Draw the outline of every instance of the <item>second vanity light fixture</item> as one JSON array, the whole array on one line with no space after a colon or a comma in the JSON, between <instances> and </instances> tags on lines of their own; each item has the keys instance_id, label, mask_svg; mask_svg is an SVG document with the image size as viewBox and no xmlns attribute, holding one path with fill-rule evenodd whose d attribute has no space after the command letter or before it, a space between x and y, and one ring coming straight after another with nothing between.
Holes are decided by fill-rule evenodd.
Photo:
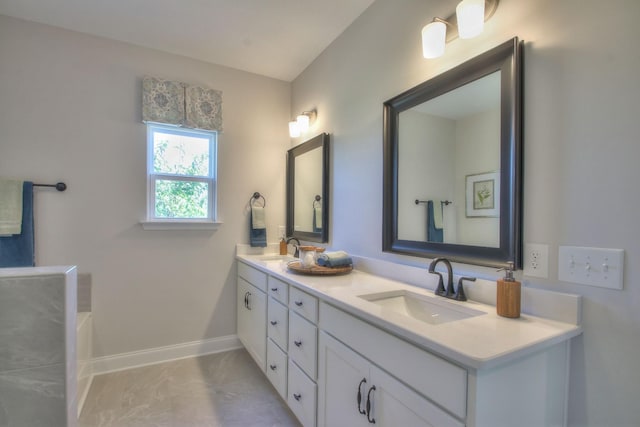
<instances>
[{"instance_id":1,"label":"second vanity light fixture","mask_svg":"<svg viewBox=\"0 0 640 427\"><path fill-rule=\"evenodd\" d=\"M299 137L309 129L311 119L316 117L316 113L315 109L310 111L305 111L296 117L296 120L289 122L289 133L291 138Z\"/></svg>"},{"instance_id":2,"label":"second vanity light fixture","mask_svg":"<svg viewBox=\"0 0 640 427\"><path fill-rule=\"evenodd\" d=\"M447 18L446 20L436 17L422 29L422 36L423 56L428 59L436 58L444 55L445 43L453 40L458 37L465 39L473 38L482 33L484 24L494 13L497 7L499 0L462 0L458 5L456 9L456 13Z\"/></svg>"}]
</instances>

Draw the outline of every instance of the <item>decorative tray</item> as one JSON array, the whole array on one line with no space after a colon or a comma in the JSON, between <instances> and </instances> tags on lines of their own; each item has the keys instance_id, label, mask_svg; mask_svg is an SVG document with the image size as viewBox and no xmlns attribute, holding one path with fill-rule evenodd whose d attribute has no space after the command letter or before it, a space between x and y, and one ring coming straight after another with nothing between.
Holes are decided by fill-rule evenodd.
<instances>
[{"instance_id":1,"label":"decorative tray","mask_svg":"<svg viewBox=\"0 0 640 427\"><path fill-rule=\"evenodd\" d=\"M331 268L317 265L310 267L303 267L299 261L292 261L287 264L288 269L296 273L308 275L337 275L350 273L353 269L352 265Z\"/></svg>"}]
</instances>

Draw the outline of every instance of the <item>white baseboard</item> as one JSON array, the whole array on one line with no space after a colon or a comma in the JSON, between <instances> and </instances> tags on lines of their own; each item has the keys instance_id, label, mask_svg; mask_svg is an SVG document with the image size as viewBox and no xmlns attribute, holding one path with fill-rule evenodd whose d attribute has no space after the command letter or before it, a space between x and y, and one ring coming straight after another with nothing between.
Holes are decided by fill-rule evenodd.
<instances>
[{"instance_id":1,"label":"white baseboard","mask_svg":"<svg viewBox=\"0 0 640 427\"><path fill-rule=\"evenodd\" d=\"M174 345L154 348L109 356L100 357L92 359L92 368L93 375L98 375L106 373L165 362L180 359L199 356L242 348L242 345L236 334L204 340L196 341Z\"/></svg>"}]
</instances>

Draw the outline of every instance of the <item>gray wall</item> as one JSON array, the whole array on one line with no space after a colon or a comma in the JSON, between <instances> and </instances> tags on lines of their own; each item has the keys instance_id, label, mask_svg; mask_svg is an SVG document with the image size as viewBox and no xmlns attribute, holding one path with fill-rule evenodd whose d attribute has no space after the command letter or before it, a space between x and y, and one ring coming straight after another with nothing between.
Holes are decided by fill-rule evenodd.
<instances>
[{"instance_id":1,"label":"gray wall","mask_svg":"<svg viewBox=\"0 0 640 427\"><path fill-rule=\"evenodd\" d=\"M285 152L290 146L287 130L290 107L290 84L285 82L135 46L0 16L0 175L51 183L63 179L69 187L65 193L38 190L35 199L37 265L78 265L78 272L92 274L94 337L94 353L97 357L236 334L234 244L248 241L247 202L255 190L264 194L268 201L267 221L269 240L276 242L277 226L285 223ZM224 223L217 231L143 231L139 223L146 215L146 131L141 119L141 78L147 74L223 90L224 133L219 136L219 216Z\"/></svg>"},{"instance_id":2,"label":"gray wall","mask_svg":"<svg viewBox=\"0 0 640 427\"><path fill-rule=\"evenodd\" d=\"M597 0L503 0L481 36L472 40L457 40L447 45L446 55L436 60L426 60L421 57L420 29L435 16L445 17L454 12L456 1L420 0L378 0L293 82L292 112L317 108L318 118L310 132L326 131L333 135L331 245L352 253L426 267L428 261L381 253L382 181L382 102L516 35L525 41L525 111L524 241L550 244L550 280L526 279L524 285L584 295L584 333L572 346L572 369L570 383L569 424L573 426L639 426L640 370L637 366L640 353L640 278L637 267L640 256L637 212L640 208L638 118L640 107L640 56L634 44L640 37L640 2L634 0L601 1ZM557 257L560 244L626 249L625 290L618 291L561 283L557 279ZM457 264L456 269L490 278L498 276L493 270Z\"/></svg>"}]
</instances>

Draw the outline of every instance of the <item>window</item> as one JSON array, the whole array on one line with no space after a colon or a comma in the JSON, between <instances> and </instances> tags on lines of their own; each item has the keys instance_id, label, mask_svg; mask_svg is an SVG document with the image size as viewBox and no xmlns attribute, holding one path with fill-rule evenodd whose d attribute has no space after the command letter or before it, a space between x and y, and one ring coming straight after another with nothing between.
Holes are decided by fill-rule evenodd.
<instances>
[{"instance_id":1,"label":"window","mask_svg":"<svg viewBox=\"0 0 640 427\"><path fill-rule=\"evenodd\" d=\"M210 223L216 221L216 174L217 132L181 128L153 123L148 123L147 128L147 175L148 195L147 218L148 222L167 222L184 223L205 222Z\"/></svg>"}]
</instances>

